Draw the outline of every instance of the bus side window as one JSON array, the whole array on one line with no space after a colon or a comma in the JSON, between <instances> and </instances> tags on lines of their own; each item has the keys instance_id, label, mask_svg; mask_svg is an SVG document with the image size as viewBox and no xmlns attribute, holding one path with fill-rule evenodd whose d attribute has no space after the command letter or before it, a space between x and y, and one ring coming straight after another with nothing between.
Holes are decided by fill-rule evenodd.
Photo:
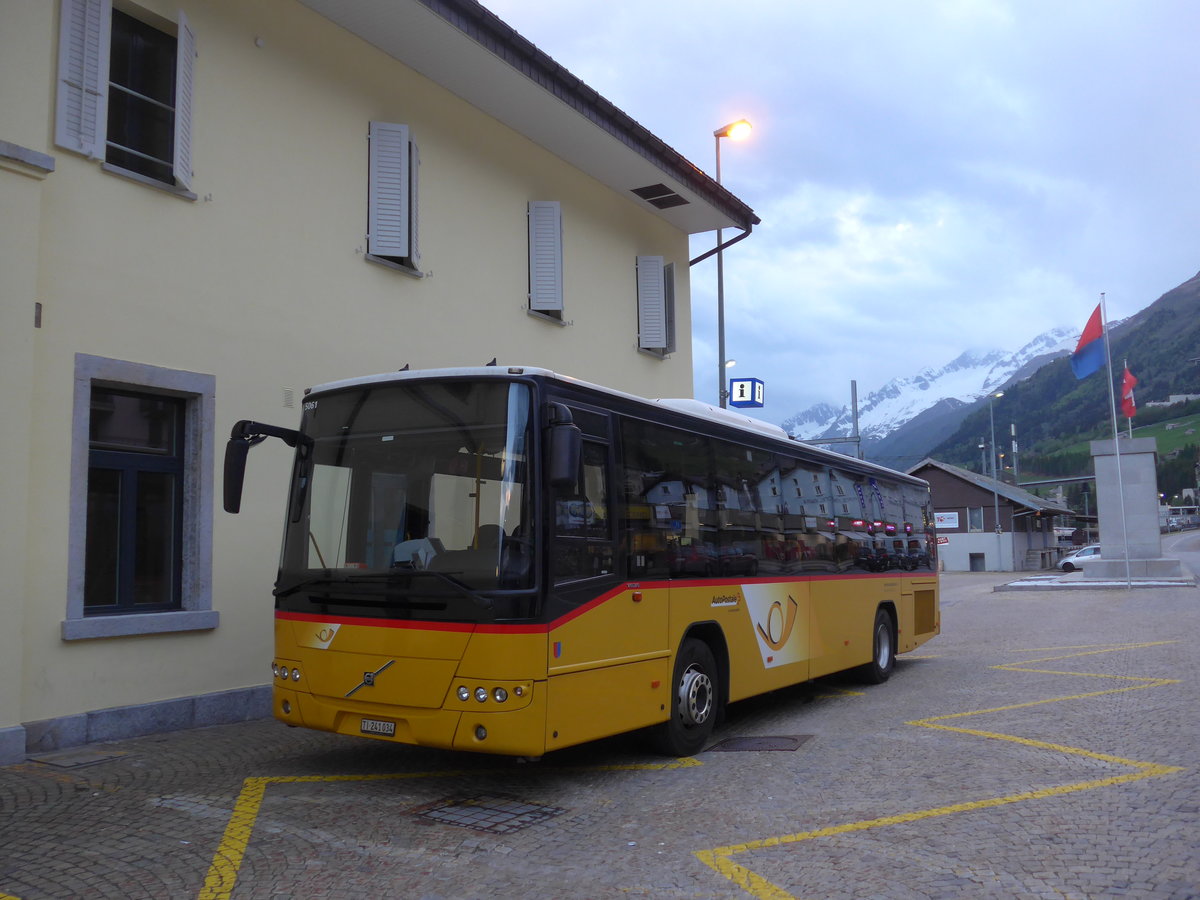
<instances>
[{"instance_id":1,"label":"bus side window","mask_svg":"<svg viewBox=\"0 0 1200 900\"><path fill-rule=\"evenodd\" d=\"M579 476L575 485L558 491L555 501L555 537L552 555L554 577L557 582L610 574L613 566L606 468L607 449L605 445L585 440L582 450Z\"/></svg>"}]
</instances>

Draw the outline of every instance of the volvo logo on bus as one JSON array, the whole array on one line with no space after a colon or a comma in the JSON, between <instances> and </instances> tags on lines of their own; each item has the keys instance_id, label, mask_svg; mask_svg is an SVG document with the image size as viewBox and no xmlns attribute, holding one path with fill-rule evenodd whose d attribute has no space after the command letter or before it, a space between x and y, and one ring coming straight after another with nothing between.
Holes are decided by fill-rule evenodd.
<instances>
[{"instance_id":1,"label":"volvo logo on bus","mask_svg":"<svg viewBox=\"0 0 1200 900\"><path fill-rule=\"evenodd\" d=\"M348 698L364 687L372 687L376 684L376 679L381 673L394 664L395 660L390 660L373 672L364 672L362 680L359 684L343 695Z\"/></svg>"}]
</instances>

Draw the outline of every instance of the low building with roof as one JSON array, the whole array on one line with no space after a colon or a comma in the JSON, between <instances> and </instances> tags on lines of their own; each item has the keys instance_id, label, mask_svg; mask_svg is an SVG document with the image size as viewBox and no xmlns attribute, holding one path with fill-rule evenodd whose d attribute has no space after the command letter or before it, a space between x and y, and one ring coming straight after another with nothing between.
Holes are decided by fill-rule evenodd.
<instances>
[{"instance_id":1,"label":"low building with roof","mask_svg":"<svg viewBox=\"0 0 1200 900\"><path fill-rule=\"evenodd\" d=\"M1060 503L1039 497L1017 486L927 457L907 471L930 482L934 507L940 565L946 571L1023 571L1053 568L1060 553L1054 528L1065 517L1074 517L1073 510Z\"/></svg>"}]
</instances>

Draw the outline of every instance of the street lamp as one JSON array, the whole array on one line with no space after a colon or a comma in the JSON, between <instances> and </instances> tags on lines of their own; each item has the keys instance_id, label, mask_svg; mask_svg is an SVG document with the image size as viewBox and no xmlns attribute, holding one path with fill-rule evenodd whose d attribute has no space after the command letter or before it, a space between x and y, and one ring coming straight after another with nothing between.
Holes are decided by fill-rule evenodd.
<instances>
[{"instance_id":1,"label":"street lamp","mask_svg":"<svg viewBox=\"0 0 1200 900\"><path fill-rule=\"evenodd\" d=\"M718 399L721 408L726 408L728 396L725 371L727 367L725 355L724 307L722 229L717 229L717 320L718 342ZM740 141L748 136L752 127L746 119L739 119L714 131L716 170L716 183L721 185L720 139L726 137Z\"/></svg>"},{"instance_id":2,"label":"street lamp","mask_svg":"<svg viewBox=\"0 0 1200 900\"><path fill-rule=\"evenodd\" d=\"M991 432L991 470L993 479L997 477L996 460L996 451L994 421L994 400L1004 396L1004 392L1000 391L989 395L989 413Z\"/></svg>"},{"instance_id":3,"label":"street lamp","mask_svg":"<svg viewBox=\"0 0 1200 900\"><path fill-rule=\"evenodd\" d=\"M1004 396L1002 390L989 395L989 414L991 429L991 465L993 481L994 513L994 526L998 541L998 550L997 571L1002 565L1003 550L1002 531L999 514L998 491L995 482L998 478L996 467L996 451L994 427L994 400Z\"/></svg>"}]
</instances>

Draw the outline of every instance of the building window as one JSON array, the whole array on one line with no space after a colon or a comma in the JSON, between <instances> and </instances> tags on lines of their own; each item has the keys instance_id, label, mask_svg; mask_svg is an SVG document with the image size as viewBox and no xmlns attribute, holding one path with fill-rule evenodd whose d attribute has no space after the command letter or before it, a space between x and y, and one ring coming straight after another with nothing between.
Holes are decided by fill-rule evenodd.
<instances>
[{"instance_id":1,"label":"building window","mask_svg":"<svg viewBox=\"0 0 1200 900\"><path fill-rule=\"evenodd\" d=\"M562 321L563 309L563 246L561 204L556 201L531 201L528 206L529 286L528 296L530 311Z\"/></svg>"},{"instance_id":2,"label":"building window","mask_svg":"<svg viewBox=\"0 0 1200 900\"><path fill-rule=\"evenodd\" d=\"M978 533L984 531L984 511L983 507L967 508L968 526L968 532Z\"/></svg>"},{"instance_id":3,"label":"building window","mask_svg":"<svg viewBox=\"0 0 1200 900\"><path fill-rule=\"evenodd\" d=\"M185 399L166 395L123 391L93 385L91 393L84 604L85 614L104 614L179 608L183 479Z\"/></svg>"},{"instance_id":4,"label":"building window","mask_svg":"<svg viewBox=\"0 0 1200 900\"><path fill-rule=\"evenodd\" d=\"M211 376L77 354L71 485L71 528L69 538L67 615L62 628L64 640L216 628L218 614L211 609L212 503L215 379Z\"/></svg>"},{"instance_id":5,"label":"building window","mask_svg":"<svg viewBox=\"0 0 1200 900\"><path fill-rule=\"evenodd\" d=\"M372 121L369 125L369 162L367 254L369 259L398 267L414 275L421 275L419 246L418 215L419 152L407 125Z\"/></svg>"},{"instance_id":6,"label":"building window","mask_svg":"<svg viewBox=\"0 0 1200 900\"><path fill-rule=\"evenodd\" d=\"M662 256L638 256L636 262L637 303L638 307L638 349L664 357L676 350L674 264L665 264Z\"/></svg>"},{"instance_id":7,"label":"building window","mask_svg":"<svg viewBox=\"0 0 1200 900\"><path fill-rule=\"evenodd\" d=\"M124 4L116 11L109 0L63 0L58 63L58 96L56 108L56 144L106 162L112 170L152 183L186 191L191 183L191 132L195 39L182 12L176 24Z\"/></svg>"}]
</instances>

